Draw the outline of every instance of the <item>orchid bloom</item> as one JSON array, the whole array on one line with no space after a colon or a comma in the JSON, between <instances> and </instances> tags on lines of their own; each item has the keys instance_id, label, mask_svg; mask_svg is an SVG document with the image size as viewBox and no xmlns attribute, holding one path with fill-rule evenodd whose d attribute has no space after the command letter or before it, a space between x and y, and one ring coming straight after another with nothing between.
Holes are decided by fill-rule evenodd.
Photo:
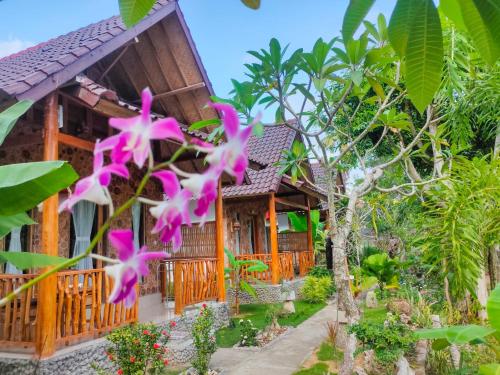
<instances>
[{"instance_id":1,"label":"orchid bloom","mask_svg":"<svg viewBox=\"0 0 500 375\"><path fill-rule=\"evenodd\" d=\"M224 162L224 171L236 178L236 184L242 184L245 172L248 165L248 152L247 147L249 138L253 129L252 125L240 129L240 122L236 111L231 105L223 103L212 103L211 106L222 113L222 118L227 142L217 147L206 150L208 154L206 160L212 165L218 165Z\"/></svg>"},{"instance_id":2,"label":"orchid bloom","mask_svg":"<svg viewBox=\"0 0 500 375\"><path fill-rule=\"evenodd\" d=\"M133 237L133 232L129 229L124 230L113 230L108 235L108 239L116 251L119 262L115 264L105 267L105 272L114 279L114 284L108 302L116 304L124 300L126 309L133 306L137 297L135 289L135 285L141 276L147 276L149 272L148 261L156 259L165 258L169 255L165 252L148 252L146 246L139 248L134 248Z\"/></svg>"},{"instance_id":3,"label":"orchid bloom","mask_svg":"<svg viewBox=\"0 0 500 375\"><path fill-rule=\"evenodd\" d=\"M100 205L105 205L110 203L111 201L110 195L107 187L108 187L111 181L111 175L113 174L129 179L129 173L125 165L114 163L103 167L104 161L103 151L98 151L100 143L97 140L94 152L93 171L92 175L79 180L76 184L74 193L70 195L68 199L61 204L59 208L59 212L66 210L71 210L76 203L82 200L90 201Z\"/></svg>"},{"instance_id":4,"label":"orchid bloom","mask_svg":"<svg viewBox=\"0 0 500 375\"><path fill-rule=\"evenodd\" d=\"M186 189L191 192L193 196L197 201L197 206L194 211L194 214L202 218L201 225L203 225L205 216L207 215L211 203L215 201L217 197L217 192L218 180L224 169L224 163L216 166L211 166L202 174L193 174L183 173L181 174L188 178L181 180L181 185ZM176 172L177 168L171 168Z\"/></svg>"},{"instance_id":5,"label":"orchid bloom","mask_svg":"<svg viewBox=\"0 0 500 375\"><path fill-rule=\"evenodd\" d=\"M110 137L103 141L100 146L100 150L111 150L111 158L116 163L127 163L132 157L134 162L139 168L143 167L146 160L151 155L151 140L173 139L184 143L184 137L177 121L173 118L160 119L154 122L151 121L151 106L153 97L150 90L147 88L142 91L142 108L141 115L131 118L111 118L109 121L110 126L120 130L119 134Z\"/></svg>"},{"instance_id":6,"label":"orchid bloom","mask_svg":"<svg viewBox=\"0 0 500 375\"><path fill-rule=\"evenodd\" d=\"M151 233L161 233L160 237L163 242L168 243L172 239L174 252L178 250L182 243L181 228L182 224L191 225L189 210L189 203L192 193L188 190L182 189L178 179L175 173L170 171L162 170L151 174L160 180L163 186L163 189L168 199L150 208L150 212L157 221Z\"/></svg>"}]
</instances>

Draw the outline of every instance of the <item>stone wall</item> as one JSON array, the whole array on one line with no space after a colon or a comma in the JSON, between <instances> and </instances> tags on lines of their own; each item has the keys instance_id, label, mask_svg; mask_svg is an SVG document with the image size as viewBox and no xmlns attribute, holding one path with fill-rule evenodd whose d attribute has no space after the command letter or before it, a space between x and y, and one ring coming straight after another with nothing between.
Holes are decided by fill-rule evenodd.
<instances>
[{"instance_id":1,"label":"stone wall","mask_svg":"<svg viewBox=\"0 0 500 375\"><path fill-rule=\"evenodd\" d=\"M97 364L102 368L109 370L114 370L104 353L108 345L105 337L72 347L63 349L50 358L39 361L28 356L0 353L0 374L5 375L86 375L95 373L91 364ZM168 345L171 363L187 363L192 359L195 353L193 342L189 333L201 306L199 304L189 308L184 314L171 320L176 322L176 326L172 332L172 338ZM229 313L227 303L206 302L214 311L215 319L214 330L229 324ZM165 321L159 325L169 325L171 321Z\"/></svg>"},{"instance_id":2,"label":"stone wall","mask_svg":"<svg viewBox=\"0 0 500 375\"><path fill-rule=\"evenodd\" d=\"M295 290L296 298L300 298L300 291L304 283L304 278L297 278L285 283L276 285L268 284L258 285L254 285L257 295L257 299L254 298L246 292L240 292L239 297L240 304L261 303L270 303L283 302L285 293L290 290ZM230 304L234 304L234 288L228 288L227 293L227 298Z\"/></svg>"}]
</instances>

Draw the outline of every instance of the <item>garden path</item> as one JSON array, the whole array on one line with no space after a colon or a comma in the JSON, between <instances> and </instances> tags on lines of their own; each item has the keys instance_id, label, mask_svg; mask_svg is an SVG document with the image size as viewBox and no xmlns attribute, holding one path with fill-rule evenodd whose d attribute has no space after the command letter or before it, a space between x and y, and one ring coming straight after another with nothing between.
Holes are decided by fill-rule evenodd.
<instances>
[{"instance_id":1,"label":"garden path","mask_svg":"<svg viewBox=\"0 0 500 375\"><path fill-rule=\"evenodd\" d=\"M287 334L261 349L244 348L221 348L213 355L210 366L215 369L224 369L223 375L253 375L258 374L289 375L298 370L300 366L325 339L327 333L326 322L336 319L337 313L337 306L329 303L327 306ZM344 312L339 311L339 323L346 323Z\"/></svg>"}]
</instances>

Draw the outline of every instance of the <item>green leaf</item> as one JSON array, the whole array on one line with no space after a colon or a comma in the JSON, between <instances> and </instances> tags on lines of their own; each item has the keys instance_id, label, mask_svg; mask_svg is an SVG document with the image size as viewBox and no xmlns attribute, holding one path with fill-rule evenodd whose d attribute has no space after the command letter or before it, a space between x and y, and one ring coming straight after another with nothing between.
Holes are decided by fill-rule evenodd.
<instances>
[{"instance_id":1,"label":"green leaf","mask_svg":"<svg viewBox=\"0 0 500 375\"><path fill-rule=\"evenodd\" d=\"M496 363L492 363L492 364L481 365L479 368L479 374L484 375L500 375L500 364Z\"/></svg>"},{"instance_id":2,"label":"green leaf","mask_svg":"<svg viewBox=\"0 0 500 375\"><path fill-rule=\"evenodd\" d=\"M236 259L232 252L227 249L224 249L224 251L226 255L228 258L230 264L234 267L237 263Z\"/></svg>"},{"instance_id":3,"label":"green leaf","mask_svg":"<svg viewBox=\"0 0 500 375\"><path fill-rule=\"evenodd\" d=\"M0 263L9 262L17 268L23 270L33 268L41 268L49 266L57 265L67 260L68 259L56 256L51 256L43 254L23 252L8 252L0 251Z\"/></svg>"},{"instance_id":4,"label":"green leaf","mask_svg":"<svg viewBox=\"0 0 500 375\"><path fill-rule=\"evenodd\" d=\"M21 212L25 212L31 209L41 202L63 189L71 185L79 177L71 165L64 161L47 161L45 162L36 162L6 165L0 167L0 215L9 216Z\"/></svg>"},{"instance_id":5,"label":"green leaf","mask_svg":"<svg viewBox=\"0 0 500 375\"><path fill-rule=\"evenodd\" d=\"M374 91L381 99L385 99L385 93L381 84L373 78L367 77L367 79L370 85Z\"/></svg>"},{"instance_id":6,"label":"green leaf","mask_svg":"<svg viewBox=\"0 0 500 375\"><path fill-rule=\"evenodd\" d=\"M428 104L430 104L436 91L439 87L441 82L441 74L443 62L443 46L441 25L438 13L432 0L423 0L423 4L419 7L418 14L420 16L414 18L408 40L408 45L406 53L406 82L409 96L416 108L422 113Z\"/></svg>"},{"instance_id":7,"label":"green leaf","mask_svg":"<svg viewBox=\"0 0 500 375\"><path fill-rule=\"evenodd\" d=\"M455 0L440 0L439 4L439 8L443 13L446 17L450 19L458 29L462 30L466 30L465 24L463 18L460 7L459 3Z\"/></svg>"},{"instance_id":8,"label":"green leaf","mask_svg":"<svg viewBox=\"0 0 500 375\"><path fill-rule=\"evenodd\" d=\"M119 0L119 4L120 14L123 21L126 27L129 28L133 26L143 19L147 15L154 5L156 0Z\"/></svg>"},{"instance_id":9,"label":"green leaf","mask_svg":"<svg viewBox=\"0 0 500 375\"><path fill-rule=\"evenodd\" d=\"M447 339L444 338L440 338L436 340L432 343L432 349L436 351L442 350L450 346L450 344Z\"/></svg>"},{"instance_id":10,"label":"green leaf","mask_svg":"<svg viewBox=\"0 0 500 375\"><path fill-rule=\"evenodd\" d=\"M242 3L248 7L252 9L256 10L260 8L260 0L241 0Z\"/></svg>"},{"instance_id":11,"label":"green leaf","mask_svg":"<svg viewBox=\"0 0 500 375\"><path fill-rule=\"evenodd\" d=\"M29 100L22 100L11 106L2 112L0 114L0 145L1 145L16 123L19 118L33 105L33 102Z\"/></svg>"},{"instance_id":12,"label":"green leaf","mask_svg":"<svg viewBox=\"0 0 500 375\"><path fill-rule=\"evenodd\" d=\"M488 64L493 65L498 58L500 53L500 48L498 38L498 34L490 34L490 30L495 31L500 26L491 24L500 18L498 7L485 0L478 2L471 0L458 0L461 8L462 14L466 15L463 19L466 26L474 42L476 49Z\"/></svg>"},{"instance_id":13,"label":"green leaf","mask_svg":"<svg viewBox=\"0 0 500 375\"><path fill-rule=\"evenodd\" d=\"M491 293L487 301L487 307L486 305L489 320L491 325L500 333L500 283L498 283L495 288Z\"/></svg>"},{"instance_id":14,"label":"green leaf","mask_svg":"<svg viewBox=\"0 0 500 375\"><path fill-rule=\"evenodd\" d=\"M363 76L363 71L359 70L358 70L351 72L351 78L353 82L356 86L360 87L362 82Z\"/></svg>"},{"instance_id":15,"label":"green leaf","mask_svg":"<svg viewBox=\"0 0 500 375\"><path fill-rule=\"evenodd\" d=\"M481 339L495 332L495 329L488 327L476 325L468 325L464 326L453 326L441 328L417 330L415 333L419 339L446 339L450 343L460 345L468 343L474 340Z\"/></svg>"},{"instance_id":16,"label":"green leaf","mask_svg":"<svg viewBox=\"0 0 500 375\"><path fill-rule=\"evenodd\" d=\"M31 219L25 212L21 212L10 216L0 216L0 239L6 235L13 229L19 227L23 225L29 225L37 223Z\"/></svg>"},{"instance_id":17,"label":"green leaf","mask_svg":"<svg viewBox=\"0 0 500 375\"><path fill-rule=\"evenodd\" d=\"M262 272L268 270L269 267L265 264L262 262L258 263L260 264L256 264L249 267L247 269L248 272Z\"/></svg>"},{"instance_id":18,"label":"green leaf","mask_svg":"<svg viewBox=\"0 0 500 375\"><path fill-rule=\"evenodd\" d=\"M391 16L388 28L388 34L390 43L398 55L402 58L405 56L411 24L414 19L414 13L420 2L420 0L398 0Z\"/></svg>"},{"instance_id":19,"label":"green leaf","mask_svg":"<svg viewBox=\"0 0 500 375\"><path fill-rule=\"evenodd\" d=\"M257 294L254 288L244 280L240 280L240 288L251 296L255 298L257 297Z\"/></svg>"},{"instance_id":20,"label":"green leaf","mask_svg":"<svg viewBox=\"0 0 500 375\"><path fill-rule=\"evenodd\" d=\"M374 0L350 0L349 4L343 18L342 31L343 40L345 44L351 39L358 28L368 13L374 2Z\"/></svg>"},{"instance_id":21,"label":"green leaf","mask_svg":"<svg viewBox=\"0 0 500 375\"><path fill-rule=\"evenodd\" d=\"M188 130L192 131L197 130L198 130L211 126L217 126L221 124L221 123L220 119L218 119L214 118L214 119L203 120L195 122L189 126Z\"/></svg>"}]
</instances>

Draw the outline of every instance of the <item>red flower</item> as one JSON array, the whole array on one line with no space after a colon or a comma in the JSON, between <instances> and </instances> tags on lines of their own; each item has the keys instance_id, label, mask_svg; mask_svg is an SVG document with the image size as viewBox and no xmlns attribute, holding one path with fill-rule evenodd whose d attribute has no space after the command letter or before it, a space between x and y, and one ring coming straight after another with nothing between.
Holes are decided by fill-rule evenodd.
<instances>
[{"instance_id":1,"label":"red flower","mask_svg":"<svg viewBox=\"0 0 500 375\"><path fill-rule=\"evenodd\" d=\"M205 304L202 304L202 308L207 308L207 304L203 303Z\"/></svg>"},{"instance_id":2,"label":"red flower","mask_svg":"<svg viewBox=\"0 0 500 375\"><path fill-rule=\"evenodd\" d=\"M134 356L132 356L131 355L130 360L131 363L135 363L135 359L136 360Z\"/></svg>"},{"instance_id":3,"label":"red flower","mask_svg":"<svg viewBox=\"0 0 500 375\"><path fill-rule=\"evenodd\" d=\"M145 335L149 335L150 333L150 331L148 330L144 330L143 333Z\"/></svg>"},{"instance_id":4,"label":"red flower","mask_svg":"<svg viewBox=\"0 0 500 375\"><path fill-rule=\"evenodd\" d=\"M163 362L165 366L167 366L169 362L166 358Z\"/></svg>"},{"instance_id":5,"label":"red flower","mask_svg":"<svg viewBox=\"0 0 500 375\"><path fill-rule=\"evenodd\" d=\"M160 344L156 343L153 345L154 349L159 349L160 348Z\"/></svg>"},{"instance_id":6,"label":"red flower","mask_svg":"<svg viewBox=\"0 0 500 375\"><path fill-rule=\"evenodd\" d=\"M120 368L117 372L118 375L122 375L123 374L123 370L121 369Z\"/></svg>"},{"instance_id":7,"label":"red flower","mask_svg":"<svg viewBox=\"0 0 500 375\"><path fill-rule=\"evenodd\" d=\"M175 327L176 326L176 322L175 321L171 321L170 323L170 327Z\"/></svg>"},{"instance_id":8,"label":"red flower","mask_svg":"<svg viewBox=\"0 0 500 375\"><path fill-rule=\"evenodd\" d=\"M167 331L166 330L162 330L161 334L162 332L162 335L167 335Z\"/></svg>"}]
</instances>

